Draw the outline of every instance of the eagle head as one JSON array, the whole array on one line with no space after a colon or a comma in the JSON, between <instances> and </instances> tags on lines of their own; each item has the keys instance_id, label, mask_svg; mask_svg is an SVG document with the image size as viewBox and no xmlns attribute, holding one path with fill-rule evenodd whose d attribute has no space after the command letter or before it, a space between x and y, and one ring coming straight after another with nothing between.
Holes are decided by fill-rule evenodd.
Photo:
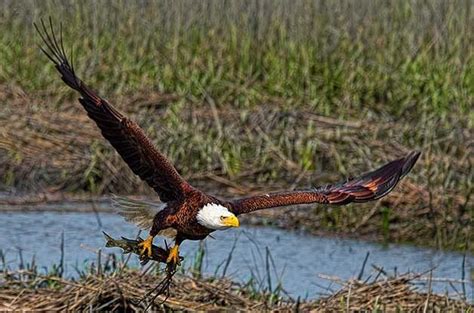
<instances>
[{"instance_id":1,"label":"eagle head","mask_svg":"<svg viewBox=\"0 0 474 313\"><path fill-rule=\"evenodd\" d=\"M205 205L198 211L197 218L198 223L207 228L215 230L221 230L226 229L230 227L239 227L240 224L238 219L235 214L229 211L229 209L219 204L209 203Z\"/></svg>"}]
</instances>

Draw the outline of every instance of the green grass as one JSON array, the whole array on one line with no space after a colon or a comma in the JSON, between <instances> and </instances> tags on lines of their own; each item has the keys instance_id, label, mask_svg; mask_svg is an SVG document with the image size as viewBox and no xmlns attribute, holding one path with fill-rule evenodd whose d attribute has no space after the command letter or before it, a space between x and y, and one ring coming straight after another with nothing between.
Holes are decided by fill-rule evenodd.
<instances>
[{"instance_id":1,"label":"green grass","mask_svg":"<svg viewBox=\"0 0 474 313\"><path fill-rule=\"evenodd\" d=\"M285 189L333 182L345 176L355 175L414 149L423 151L422 158L409 176L409 181L380 204L346 207L335 210L314 210L314 214L291 215L291 226L377 236L397 241L411 241L443 247L472 250L474 207L472 197L474 175L472 145L474 134L474 26L472 1L334 2L282 1L165 1L145 3L124 1L21 1L0 3L0 170L0 190L41 191L50 188L74 192L110 193L151 193L131 173L86 118L75 100L77 96L62 83L53 67L39 50L40 39L35 32L32 23L51 16L56 26L62 22L66 49L73 52L75 65L80 77L141 124L162 152L171 158L181 173L195 184L227 196L243 195L256 190Z\"/></svg>"},{"instance_id":2,"label":"green grass","mask_svg":"<svg viewBox=\"0 0 474 313\"><path fill-rule=\"evenodd\" d=\"M3 35L0 41L0 83L17 86L29 92L50 90L54 94L63 93L53 68L37 50L39 39L31 24L51 15L56 24L63 23L66 47L73 50L79 74L107 95L135 93L139 90L155 90L165 93L176 93L201 103L205 91L218 106L251 107L274 98L280 99L289 107L302 106L322 114L350 116L357 112L363 116L370 111L387 113L397 119L409 110L411 114L435 113L445 117L454 111L460 114L471 114L474 90L473 34L472 3L468 1L426 3L422 1L385 3L365 1L356 4L348 2L326 4L322 1L251 1L247 3L218 1L195 3L189 1L137 3L124 1L46 2L21 1L2 5L0 29Z\"/></svg>"}]
</instances>

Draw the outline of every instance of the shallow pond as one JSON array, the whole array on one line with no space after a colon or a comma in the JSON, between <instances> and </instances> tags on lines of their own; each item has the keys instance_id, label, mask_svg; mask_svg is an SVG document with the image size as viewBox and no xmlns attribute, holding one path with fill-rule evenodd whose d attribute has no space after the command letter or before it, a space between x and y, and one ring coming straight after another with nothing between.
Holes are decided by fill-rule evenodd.
<instances>
[{"instance_id":1,"label":"shallow pond","mask_svg":"<svg viewBox=\"0 0 474 313\"><path fill-rule=\"evenodd\" d=\"M293 297L314 298L338 289L339 285L319 276L324 275L335 276L345 279L357 277L368 252L370 252L363 279L377 274L372 265L382 267L389 274L411 272L425 272L433 268L433 277L456 279L461 279L462 273L463 255L455 252L445 252L403 245L384 245L354 240L311 236L267 227L254 227L246 226L238 229L215 232L214 239L210 238L204 241L205 253L203 268L203 273L221 275L226 261L235 245L226 275L237 281L246 282L252 275L266 287L269 283L267 274L266 260L269 260L270 283L274 286L280 279L285 290ZM10 213L0 213L0 247L6 254L6 258L10 268L17 267L20 259L18 250L22 250L23 259L28 263L35 254L36 262L41 268L59 262L61 235L64 231L66 275L72 276L77 275L74 267L96 261L96 250L102 247L102 251L120 253L118 248L104 248L105 241L101 231L105 231L114 237L125 236L133 239L139 230L134 226L125 222L117 215L106 213L100 213L101 227L97 215L90 213L66 213L50 212ZM185 266L190 266L199 248L199 242L185 241L181 253L185 258ZM463 290L460 283L433 282L433 289L440 293L448 292L453 295ZM468 255L465 262L465 278L469 279L471 270L474 266L474 256ZM468 299L473 299L473 282L465 284ZM163 243L156 237L155 244ZM271 258L267 258L267 247ZM138 264L133 256L134 264Z\"/></svg>"}]
</instances>

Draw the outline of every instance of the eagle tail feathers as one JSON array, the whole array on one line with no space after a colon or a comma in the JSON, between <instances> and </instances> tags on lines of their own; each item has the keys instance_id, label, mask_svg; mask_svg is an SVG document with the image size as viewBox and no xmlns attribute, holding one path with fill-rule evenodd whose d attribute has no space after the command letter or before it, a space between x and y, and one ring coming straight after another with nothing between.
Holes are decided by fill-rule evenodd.
<instances>
[{"instance_id":1,"label":"eagle tail feathers","mask_svg":"<svg viewBox=\"0 0 474 313\"><path fill-rule=\"evenodd\" d=\"M159 203L141 200L132 199L124 196L112 195L112 204L118 214L122 216L128 222L134 223L139 227L144 230L151 229L155 215L162 210L166 208L166 203Z\"/></svg>"}]
</instances>

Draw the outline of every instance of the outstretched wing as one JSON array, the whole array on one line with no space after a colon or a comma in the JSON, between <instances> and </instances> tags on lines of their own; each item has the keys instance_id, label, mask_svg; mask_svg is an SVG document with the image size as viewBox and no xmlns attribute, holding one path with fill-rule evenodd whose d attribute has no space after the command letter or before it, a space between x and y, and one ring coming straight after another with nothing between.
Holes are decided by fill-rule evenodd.
<instances>
[{"instance_id":1,"label":"outstretched wing","mask_svg":"<svg viewBox=\"0 0 474 313\"><path fill-rule=\"evenodd\" d=\"M70 87L79 92L81 96L79 100L90 118L95 121L104 136L112 145L136 175L149 184L158 194L163 202L174 200L182 198L186 191L192 188L179 174L168 159L158 151L140 127L121 113L80 80L76 75L73 67L66 56L62 40L62 34L57 38L50 19L49 31L42 20L40 26L34 25L46 47L41 49L51 61L55 64L56 68L62 76L62 80Z\"/></svg>"},{"instance_id":2,"label":"outstretched wing","mask_svg":"<svg viewBox=\"0 0 474 313\"><path fill-rule=\"evenodd\" d=\"M313 203L332 204L346 204L352 202L365 202L378 199L386 195L394 188L401 178L405 176L411 169L417 160L420 154L419 152L413 152L405 157L391 162L374 171L365 174L357 178L351 179L341 183L312 189L287 192L276 193L245 198L232 201L230 205L234 214L238 215L262 209L282 206Z\"/></svg>"}]
</instances>

